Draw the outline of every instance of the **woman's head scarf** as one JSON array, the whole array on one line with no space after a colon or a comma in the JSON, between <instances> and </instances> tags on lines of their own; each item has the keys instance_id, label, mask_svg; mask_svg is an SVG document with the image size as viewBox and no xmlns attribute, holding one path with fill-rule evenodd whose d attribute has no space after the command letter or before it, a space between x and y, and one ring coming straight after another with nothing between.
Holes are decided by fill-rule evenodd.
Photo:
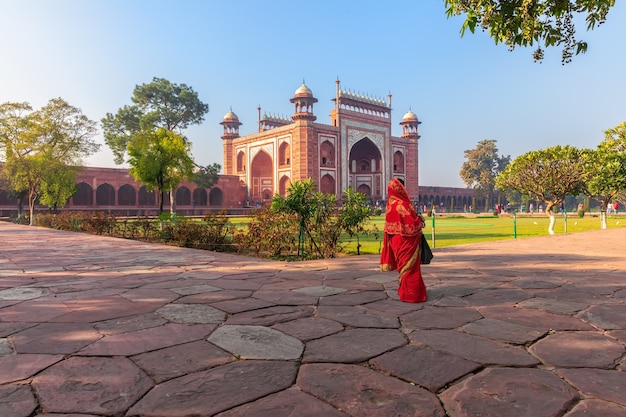
<instances>
[{"instance_id":1,"label":"woman's head scarf","mask_svg":"<svg viewBox=\"0 0 626 417\"><path fill-rule=\"evenodd\" d=\"M415 236L419 234L423 226L422 222L416 212L405 188L399 180L394 178L388 183L388 199L386 209L386 217L384 229L385 233L396 235L398 234L407 237Z\"/></svg>"}]
</instances>

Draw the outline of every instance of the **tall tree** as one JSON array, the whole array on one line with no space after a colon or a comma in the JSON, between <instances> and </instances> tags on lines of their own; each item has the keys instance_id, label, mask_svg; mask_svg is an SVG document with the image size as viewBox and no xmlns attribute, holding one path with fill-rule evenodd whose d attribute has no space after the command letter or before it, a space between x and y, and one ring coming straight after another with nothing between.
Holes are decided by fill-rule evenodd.
<instances>
[{"instance_id":1,"label":"tall tree","mask_svg":"<svg viewBox=\"0 0 626 417\"><path fill-rule=\"evenodd\" d=\"M474 149L464 151L466 161L463 164L460 171L460 176L468 188L473 188L477 196L486 199L486 206L491 203L495 193L495 180L499 173L503 171L510 162L510 156L500 156L496 145L497 140L481 140Z\"/></svg>"},{"instance_id":2,"label":"tall tree","mask_svg":"<svg viewBox=\"0 0 626 417\"><path fill-rule=\"evenodd\" d=\"M28 196L28 190L19 183L13 180L12 167L6 164L6 162L22 156L30 152L30 148L23 148L26 137L32 126L31 115L33 110L30 104L25 102L19 103L6 102L0 105L0 161L5 163L0 173L0 179L3 189L7 191L9 195L15 197L18 202L18 219L23 218L23 202Z\"/></svg>"},{"instance_id":3,"label":"tall tree","mask_svg":"<svg viewBox=\"0 0 626 417\"><path fill-rule=\"evenodd\" d=\"M185 84L174 84L165 79L154 77L151 83L136 86L131 99L134 104L121 107L115 115L109 113L101 120L106 143L112 150L117 164L123 163L131 146L136 148L146 146L145 141L151 137L155 139L162 137L163 133L157 133L158 129L162 129L180 137L183 141L187 141L183 134L184 129L194 124L200 124L208 110L208 105L202 102L194 90ZM151 172L143 167L134 171L139 175L136 179L147 183L151 179L140 177L145 172ZM174 210L175 189L170 189L171 209ZM128 160L132 167L138 159L134 157ZM167 175L175 177L178 173L172 172ZM136 139L143 143L132 145ZM157 171L163 171L167 167L162 167ZM187 150L190 159L190 146Z\"/></svg>"},{"instance_id":4,"label":"tall tree","mask_svg":"<svg viewBox=\"0 0 626 417\"><path fill-rule=\"evenodd\" d=\"M502 189L511 189L535 199L543 202L546 206L546 214L550 217L549 233L554 234L555 215L554 208L559 206L565 199L566 195L577 195L584 189L585 175L585 167L583 151L571 146L555 146L548 148L529 152L518 157L496 178L496 186Z\"/></svg>"},{"instance_id":5,"label":"tall tree","mask_svg":"<svg viewBox=\"0 0 626 417\"><path fill-rule=\"evenodd\" d=\"M131 166L130 172L136 180L144 182L148 190L158 189L159 212L163 213L163 191L169 191L173 196L179 183L184 180L193 176L195 166L190 156L190 145L179 135L169 130L160 128L154 131L144 131L134 136L133 140L128 145L129 162ZM175 200L170 198L170 212L175 213Z\"/></svg>"},{"instance_id":6,"label":"tall tree","mask_svg":"<svg viewBox=\"0 0 626 417\"><path fill-rule=\"evenodd\" d=\"M210 165L204 166L196 166L196 170L193 176L193 182L200 187L207 188L211 188L218 182L219 178L219 173L221 169L221 164L215 163Z\"/></svg>"},{"instance_id":7,"label":"tall tree","mask_svg":"<svg viewBox=\"0 0 626 417\"><path fill-rule=\"evenodd\" d=\"M579 16L585 19L587 30L591 30L605 22L608 12L615 4L615 0L450 0L444 0L448 17L465 14L466 19L461 28L461 36L468 30L473 33L477 27L487 31L497 44L504 43L512 50L518 46L538 46L533 55L535 61L541 61L544 56L544 48L556 46L562 47L562 63L570 63L573 55L586 52L588 46L586 42L576 39L576 32L574 22Z\"/></svg>"},{"instance_id":8,"label":"tall tree","mask_svg":"<svg viewBox=\"0 0 626 417\"><path fill-rule=\"evenodd\" d=\"M5 103L1 109L3 117L0 122L5 164L3 169L5 178L11 183L12 190L17 193L27 193L30 213L30 225L34 224L34 205L41 192L42 184L54 182L59 169L82 165L82 159L96 152L100 147L92 140L97 131L95 122L83 115L80 109L73 107L59 97L51 100L39 110L32 112L28 103Z\"/></svg>"},{"instance_id":9,"label":"tall tree","mask_svg":"<svg viewBox=\"0 0 626 417\"><path fill-rule=\"evenodd\" d=\"M66 205L70 197L74 195L77 189L76 185L77 167L73 166L69 166L52 160L49 170L50 174L41 182L39 202L56 211L58 207L62 207Z\"/></svg>"},{"instance_id":10,"label":"tall tree","mask_svg":"<svg viewBox=\"0 0 626 417\"><path fill-rule=\"evenodd\" d=\"M601 229L607 228L606 217L606 212L608 205L615 196L621 191L626 191L626 121L616 127L606 130L604 141L600 143L596 150L589 150L585 152L587 177L585 190L585 194L601 204Z\"/></svg>"}]
</instances>

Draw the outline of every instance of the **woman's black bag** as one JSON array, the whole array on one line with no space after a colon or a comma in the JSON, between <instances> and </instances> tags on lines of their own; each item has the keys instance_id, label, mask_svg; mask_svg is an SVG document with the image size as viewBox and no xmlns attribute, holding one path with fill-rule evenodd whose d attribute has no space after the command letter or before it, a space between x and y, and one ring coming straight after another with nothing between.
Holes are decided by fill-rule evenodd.
<instances>
[{"instance_id":1,"label":"woman's black bag","mask_svg":"<svg viewBox=\"0 0 626 417\"><path fill-rule=\"evenodd\" d=\"M423 233L422 232L419 246L420 256L420 263L423 264L429 264L433 258L433 254Z\"/></svg>"}]
</instances>

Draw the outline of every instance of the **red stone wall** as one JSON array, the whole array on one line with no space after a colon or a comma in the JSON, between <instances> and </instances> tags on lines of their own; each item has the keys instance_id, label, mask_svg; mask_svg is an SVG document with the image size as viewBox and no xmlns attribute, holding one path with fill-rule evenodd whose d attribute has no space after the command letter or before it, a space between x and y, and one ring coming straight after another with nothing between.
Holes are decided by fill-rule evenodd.
<instances>
[{"instance_id":1,"label":"red stone wall","mask_svg":"<svg viewBox=\"0 0 626 417\"><path fill-rule=\"evenodd\" d=\"M235 173L233 167L236 167L236 155L233 155L232 140L228 139L224 139L223 150L223 166L222 171L227 175L234 175Z\"/></svg>"},{"instance_id":2,"label":"red stone wall","mask_svg":"<svg viewBox=\"0 0 626 417\"><path fill-rule=\"evenodd\" d=\"M219 182L213 189L219 190L223 198L222 205L218 206L210 205L199 207L191 205L176 205L179 213L189 215L200 215L225 208L234 212L243 207L243 203L248 199L246 187L241 185L238 176L228 175L220 175ZM449 212L452 200L454 202L454 211L462 212L465 205L471 205L474 193L472 189L448 187L425 186L421 185L419 189L419 194L415 201L429 206L433 203L440 211ZM81 170L77 183L84 182L92 186L95 195L97 187L103 184L109 184L115 189L116 197L121 186L128 184L138 191L142 184L134 180L125 169L98 168L86 167ZM137 205L127 206L114 205L110 206L97 206L94 194L93 205L89 206L76 206L72 201L62 209L68 210L112 211L122 215L152 215L157 214L158 206L154 205L149 207ZM0 189L0 216L14 215L17 211L17 202L8 198L5 192ZM194 183L185 182L180 185L189 188L192 193L197 188ZM37 211L48 211L48 207L38 206ZM479 202L477 208L484 207L484 203ZM338 194L342 191L338 189Z\"/></svg>"},{"instance_id":3,"label":"red stone wall","mask_svg":"<svg viewBox=\"0 0 626 417\"><path fill-rule=\"evenodd\" d=\"M90 186L93 193L92 204L84 205L74 204L74 196L62 210L80 210L113 212L119 215L153 215L158 214L158 207L157 198L153 205L140 205L138 195L142 183L134 180L127 169L84 167L79 172L76 180L77 184L84 183ZM235 209L242 208L242 203L245 199L246 191L239 183L239 178L235 176L220 175L218 183L210 189L205 189L207 205L197 205L193 203L193 194L196 189L201 190L194 183L187 181L182 182L179 187L186 187L192 195L191 204L176 204L177 213L188 215L201 215L223 209ZM98 187L109 184L115 192L113 204L98 205L96 196ZM136 204L130 205L118 205L118 193L121 187L126 185L132 187L136 194ZM0 193L0 215L6 216L17 211L17 201L12 201L6 197L6 193ZM165 196L167 201L164 207L165 212L169 210L169 196ZM37 211L49 211L46 206L37 206ZM211 204L211 195L217 201L222 204Z\"/></svg>"}]
</instances>

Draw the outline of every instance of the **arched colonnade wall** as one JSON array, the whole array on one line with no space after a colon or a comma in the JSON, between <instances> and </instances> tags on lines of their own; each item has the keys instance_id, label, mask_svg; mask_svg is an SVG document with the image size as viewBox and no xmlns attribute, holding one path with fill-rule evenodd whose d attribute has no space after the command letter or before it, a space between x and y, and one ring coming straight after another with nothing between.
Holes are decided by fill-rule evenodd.
<instances>
[{"instance_id":1,"label":"arched colonnade wall","mask_svg":"<svg viewBox=\"0 0 626 417\"><path fill-rule=\"evenodd\" d=\"M127 169L82 167L76 179L77 191L60 210L101 211L113 212L119 215L135 216L140 215L157 215L159 208L156 192L151 192L140 182L134 180ZM177 186L175 202L177 213L185 215L201 215L221 209L232 209L241 208L241 203L245 198L245 188L240 187L239 177L220 175L218 183L210 189L202 188L187 180ZM0 215L5 216L17 211L17 200L9 198L6 192L0 190ZM163 193L165 211L169 210L170 199L169 192ZM36 205L37 211L49 210L44 206Z\"/></svg>"}]
</instances>

